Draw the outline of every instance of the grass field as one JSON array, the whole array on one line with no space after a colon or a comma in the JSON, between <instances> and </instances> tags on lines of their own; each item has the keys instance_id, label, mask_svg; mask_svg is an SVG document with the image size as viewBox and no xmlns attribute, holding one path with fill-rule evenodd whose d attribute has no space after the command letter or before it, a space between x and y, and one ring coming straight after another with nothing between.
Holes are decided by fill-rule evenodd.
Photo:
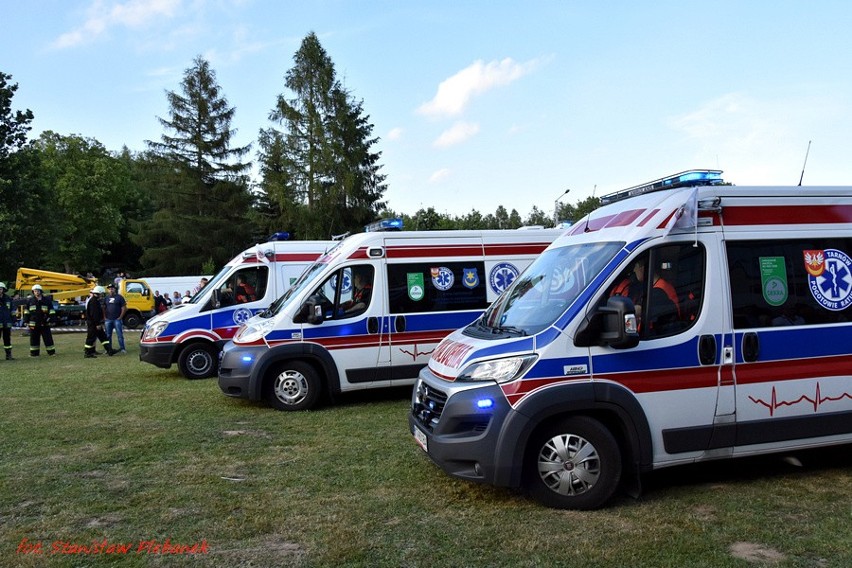
<instances>
[{"instance_id":1,"label":"grass field","mask_svg":"<svg viewBox=\"0 0 852 568\"><path fill-rule=\"evenodd\" d=\"M619 497L608 509L592 512L566 512L542 508L518 493L452 479L430 464L407 432L408 390L347 397L337 405L310 412L286 413L222 396L215 380L185 381L178 374L138 362L138 334L128 333L128 356L82 358L83 334L57 334L57 357L27 358L27 338L14 334L15 361L0 361L0 380L4 393L0 423L0 565L7 566L581 566L585 567L728 566L852 567L852 457L849 446L797 454L801 467L777 456L676 468L645 477L642 498Z\"/></svg>"}]
</instances>

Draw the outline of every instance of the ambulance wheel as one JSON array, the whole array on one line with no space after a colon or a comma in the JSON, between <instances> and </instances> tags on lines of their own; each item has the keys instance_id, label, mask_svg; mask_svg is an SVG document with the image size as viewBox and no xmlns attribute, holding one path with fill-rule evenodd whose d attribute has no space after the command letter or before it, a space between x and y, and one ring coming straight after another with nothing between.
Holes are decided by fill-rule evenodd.
<instances>
[{"instance_id":1,"label":"ambulance wheel","mask_svg":"<svg viewBox=\"0 0 852 568\"><path fill-rule=\"evenodd\" d=\"M179 370L184 377L191 380L200 379L211 377L216 373L216 355L212 345L205 343L197 342L189 345L181 351L178 361Z\"/></svg>"},{"instance_id":2,"label":"ambulance wheel","mask_svg":"<svg viewBox=\"0 0 852 568\"><path fill-rule=\"evenodd\" d=\"M315 405L320 395L321 385L320 379L312 366L302 361L290 361L276 368L266 385L266 399L271 406L278 410L294 411L310 409Z\"/></svg>"},{"instance_id":3,"label":"ambulance wheel","mask_svg":"<svg viewBox=\"0 0 852 568\"><path fill-rule=\"evenodd\" d=\"M606 427L595 419L584 416L571 416L545 428L534 437L528 451L525 472L525 486L532 497L545 506L561 509L587 510L598 508L611 498L619 484L622 472L621 454L616 439Z\"/></svg>"}]
</instances>

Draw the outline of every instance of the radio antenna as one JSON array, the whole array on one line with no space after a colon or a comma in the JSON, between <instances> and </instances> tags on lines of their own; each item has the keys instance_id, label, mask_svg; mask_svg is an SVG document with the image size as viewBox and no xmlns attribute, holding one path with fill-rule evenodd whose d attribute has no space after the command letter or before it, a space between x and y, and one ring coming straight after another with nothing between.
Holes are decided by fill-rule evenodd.
<instances>
[{"instance_id":1,"label":"radio antenna","mask_svg":"<svg viewBox=\"0 0 852 568\"><path fill-rule=\"evenodd\" d=\"M806 154L798 186L801 186L809 153L810 146L812 141L809 140L806 152Z\"/></svg>"}]
</instances>

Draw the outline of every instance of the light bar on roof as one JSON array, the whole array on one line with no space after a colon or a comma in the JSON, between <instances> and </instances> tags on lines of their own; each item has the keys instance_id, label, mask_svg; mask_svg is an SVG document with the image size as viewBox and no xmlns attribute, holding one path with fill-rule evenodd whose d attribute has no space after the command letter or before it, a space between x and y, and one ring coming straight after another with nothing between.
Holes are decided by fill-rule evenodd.
<instances>
[{"instance_id":1,"label":"light bar on roof","mask_svg":"<svg viewBox=\"0 0 852 568\"><path fill-rule=\"evenodd\" d=\"M383 219L370 224L364 227L365 232L394 231L402 230L403 222L401 218L392 218L390 219Z\"/></svg>"},{"instance_id":2,"label":"light bar on roof","mask_svg":"<svg viewBox=\"0 0 852 568\"><path fill-rule=\"evenodd\" d=\"M709 170L695 169L678 173L673 175L618 191L601 197L600 200L602 205L608 204L628 198L656 191L686 187L709 185L720 185L725 183L721 176L722 170Z\"/></svg>"}]
</instances>

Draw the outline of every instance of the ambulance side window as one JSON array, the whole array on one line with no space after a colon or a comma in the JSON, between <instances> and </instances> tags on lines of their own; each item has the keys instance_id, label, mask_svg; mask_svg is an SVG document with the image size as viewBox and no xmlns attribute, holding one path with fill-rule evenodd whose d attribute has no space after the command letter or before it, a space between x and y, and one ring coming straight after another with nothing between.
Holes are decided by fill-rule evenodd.
<instances>
[{"instance_id":1,"label":"ambulance side window","mask_svg":"<svg viewBox=\"0 0 852 568\"><path fill-rule=\"evenodd\" d=\"M730 241L726 243L731 291L733 323L735 329L811 325L849 321L852 316L852 238L800 238L771 241Z\"/></svg>"},{"instance_id":2,"label":"ambulance side window","mask_svg":"<svg viewBox=\"0 0 852 568\"><path fill-rule=\"evenodd\" d=\"M639 323L640 338L648 339L672 336L692 327L700 314L704 292L706 252L702 244L686 243L655 247L633 259L617 279L602 303L610 296L616 295L627 296L633 301Z\"/></svg>"},{"instance_id":3,"label":"ambulance side window","mask_svg":"<svg viewBox=\"0 0 852 568\"><path fill-rule=\"evenodd\" d=\"M390 313L397 314L428 312L476 310L483 310L488 306L487 295L487 278L483 261L457 262L435 261L417 263L395 264L387 264L389 305Z\"/></svg>"}]
</instances>

